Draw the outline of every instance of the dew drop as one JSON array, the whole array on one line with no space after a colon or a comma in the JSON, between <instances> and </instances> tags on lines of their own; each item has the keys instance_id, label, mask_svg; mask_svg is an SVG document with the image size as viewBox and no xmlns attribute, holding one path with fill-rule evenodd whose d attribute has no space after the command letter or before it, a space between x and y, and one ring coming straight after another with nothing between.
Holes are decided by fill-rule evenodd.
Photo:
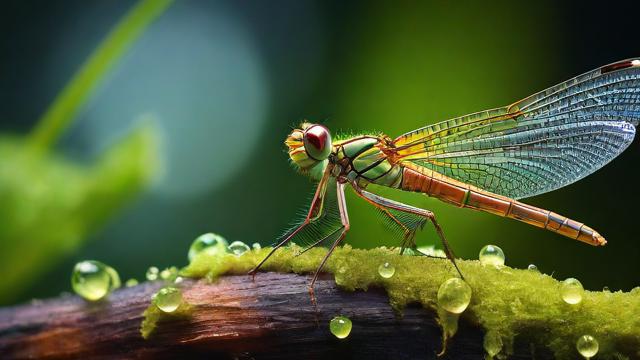
<instances>
[{"instance_id":1,"label":"dew drop","mask_svg":"<svg viewBox=\"0 0 640 360\"><path fill-rule=\"evenodd\" d=\"M138 285L138 280L134 278L130 278L125 282L125 286L128 287L132 287Z\"/></svg>"},{"instance_id":2,"label":"dew drop","mask_svg":"<svg viewBox=\"0 0 640 360\"><path fill-rule=\"evenodd\" d=\"M528 265L527 269L531 271L539 272L539 271L538 267L534 264L529 264L531 265Z\"/></svg>"},{"instance_id":3,"label":"dew drop","mask_svg":"<svg viewBox=\"0 0 640 360\"><path fill-rule=\"evenodd\" d=\"M161 289L157 292L153 298L154 303L162 312L170 313L174 311L179 307L182 302L182 292L177 288L168 286Z\"/></svg>"},{"instance_id":4,"label":"dew drop","mask_svg":"<svg viewBox=\"0 0 640 360\"><path fill-rule=\"evenodd\" d=\"M597 341L593 336L589 335L583 335L577 340L576 347L578 351L585 359L589 359L597 354L599 349L599 345Z\"/></svg>"},{"instance_id":5,"label":"dew drop","mask_svg":"<svg viewBox=\"0 0 640 360\"><path fill-rule=\"evenodd\" d=\"M343 339L349 336L352 328L352 323L350 319L344 316L336 316L331 320L329 325L331 333L339 339Z\"/></svg>"},{"instance_id":6,"label":"dew drop","mask_svg":"<svg viewBox=\"0 0 640 360\"><path fill-rule=\"evenodd\" d=\"M493 245L485 245L481 250L479 254L479 259L482 264L485 265L503 266L505 262L505 257L504 253L500 247Z\"/></svg>"},{"instance_id":7,"label":"dew drop","mask_svg":"<svg viewBox=\"0 0 640 360\"><path fill-rule=\"evenodd\" d=\"M227 252L227 248L228 244L225 238L217 234L211 233L206 233L196 238L192 243L189 249L188 256L188 260L191 261L200 253L204 251L213 255L218 254L223 254Z\"/></svg>"},{"instance_id":8,"label":"dew drop","mask_svg":"<svg viewBox=\"0 0 640 360\"><path fill-rule=\"evenodd\" d=\"M391 278L395 273L395 267L391 264L389 262L385 262L378 267L378 272L380 276L386 279Z\"/></svg>"},{"instance_id":9,"label":"dew drop","mask_svg":"<svg viewBox=\"0 0 640 360\"><path fill-rule=\"evenodd\" d=\"M252 244L252 249L255 251L261 250L261 246L258 242Z\"/></svg>"},{"instance_id":10,"label":"dew drop","mask_svg":"<svg viewBox=\"0 0 640 360\"><path fill-rule=\"evenodd\" d=\"M610 292L610 288L608 286L604 286L603 288L603 292Z\"/></svg>"},{"instance_id":11,"label":"dew drop","mask_svg":"<svg viewBox=\"0 0 640 360\"><path fill-rule=\"evenodd\" d=\"M113 290L120 286L120 280L116 271L112 268L98 261L90 260L80 262L75 265L72 273L71 282L73 290L85 299L91 301L96 301L101 299L108 295Z\"/></svg>"},{"instance_id":12,"label":"dew drop","mask_svg":"<svg viewBox=\"0 0 640 360\"><path fill-rule=\"evenodd\" d=\"M157 267L153 266L150 267L149 267L146 273L146 279L149 281L154 281L158 279L159 271L159 270Z\"/></svg>"},{"instance_id":13,"label":"dew drop","mask_svg":"<svg viewBox=\"0 0 640 360\"><path fill-rule=\"evenodd\" d=\"M239 241L233 241L228 247L229 252L230 252L237 256L241 256L242 255L246 252L250 250L249 246L244 243L245 242Z\"/></svg>"},{"instance_id":14,"label":"dew drop","mask_svg":"<svg viewBox=\"0 0 640 360\"><path fill-rule=\"evenodd\" d=\"M183 277L179 276L177 276L174 281L175 284L179 284L183 282L184 281Z\"/></svg>"},{"instance_id":15,"label":"dew drop","mask_svg":"<svg viewBox=\"0 0 640 360\"><path fill-rule=\"evenodd\" d=\"M497 332L493 331L489 331L484 335L483 347L491 359L500 352L503 346L503 342L501 336Z\"/></svg>"},{"instance_id":16,"label":"dew drop","mask_svg":"<svg viewBox=\"0 0 640 360\"><path fill-rule=\"evenodd\" d=\"M460 314L466 309L470 302L472 293L470 286L463 280L459 278L450 278L441 285L437 294L438 305L442 308L451 313Z\"/></svg>"},{"instance_id":17,"label":"dew drop","mask_svg":"<svg viewBox=\"0 0 640 360\"><path fill-rule=\"evenodd\" d=\"M161 279L163 280L170 281L174 281L175 279L178 275L178 269L174 266L162 270L159 274Z\"/></svg>"},{"instance_id":18,"label":"dew drop","mask_svg":"<svg viewBox=\"0 0 640 360\"><path fill-rule=\"evenodd\" d=\"M576 304L581 303L584 291L582 284L577 279L573 278L568 278L561 283L560 288L560 294L562 298L566 303L571 304Z\"/></svg>"}]
</instances>

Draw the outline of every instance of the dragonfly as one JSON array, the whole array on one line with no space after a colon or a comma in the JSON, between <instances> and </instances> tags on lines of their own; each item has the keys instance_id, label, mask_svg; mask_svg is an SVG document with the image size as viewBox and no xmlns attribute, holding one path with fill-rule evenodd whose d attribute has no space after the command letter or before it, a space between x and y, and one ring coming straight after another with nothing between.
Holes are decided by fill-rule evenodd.
<instances>
[{"instance_id":1,"label":"dragonfly","mask_svg":"<svg viewBox=\"0 0 640 360\"><path fill-rule=\"evenodd\" d=\"M640 118L640 58L624 60L601 67L544 90L507 106L479 112L429 125L393 138L383 134L365 134L333 140L329 129L322 125L305 122L291 132L285 141L291 163L301 173L318 182L315 192L305 216L283 236L253 271L253 275L275 251L292 241L308 244L306 250L326 242L331 244L308 286L313 300L313 287L324 265L350 228L344 189L351 188L356 195L378 210L384 222L401 237L401 253L407 248L416 250L415 233L429 223L433 225L447 255L461 276L455 257L433 212L396 201L377 194L369 185L374 185L424 194L458 207L477 210L520 221L595 246L606 245L605 238L589 226L551 211L526 204L518 200L564 187L596 171L619 155L632 143Z\"/></svg>"}]
</instances>

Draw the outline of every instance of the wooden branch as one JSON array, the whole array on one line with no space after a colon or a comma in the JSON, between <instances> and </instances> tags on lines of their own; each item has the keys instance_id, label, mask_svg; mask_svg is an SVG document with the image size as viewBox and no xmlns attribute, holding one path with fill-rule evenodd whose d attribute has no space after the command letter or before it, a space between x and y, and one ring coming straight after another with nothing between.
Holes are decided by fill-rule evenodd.
<instances>
[{"instance_id":1,"label":"wooden branch","mask_svg":"<svg viewBox=\"0 0 640 360\"><path fill-rule=\"evenodd\" d=\"M435 359L442 346L441 330L435 319L435 314L418 306L409 307L400 315L389 306L387 295L383 291L372 289L366 292L348 292L338 289L331 277L321 278L316 285L317 309L311 304L307 286L309 277L293 274L259 273L253 282L249 276L224 276L213 284L202 281L185 280L182 285L185 300L194 307L190 318L176 318L160 322L150 339L144 340L140 334L143 311L149 306L151 295L163 284L156 282L118 290L105 302L89 303L73 295L0 310L0 352L2 359L43 358L175 358L200 357L228 359L321 359L330 357L368 359L390 358L397 359ZM444 359L481 359L484 355L481 329L463 315L457 333L448 346ZM347 339L339 340L329 333L328 321L339 313L353 320L353 330ZM513 358L524 359L533 358L530 343L519 347L517 339ZM552 358L551 352L536 351L536 359Z\"/></svg>"}]
</instances>

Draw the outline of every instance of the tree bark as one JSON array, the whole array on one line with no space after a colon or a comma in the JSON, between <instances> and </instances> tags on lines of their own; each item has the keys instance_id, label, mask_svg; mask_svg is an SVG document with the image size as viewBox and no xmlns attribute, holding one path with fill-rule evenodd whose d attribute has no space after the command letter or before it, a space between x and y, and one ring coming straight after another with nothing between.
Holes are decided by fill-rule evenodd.
<instances>
[{"instance_id":1,"label":"tree bark","mask_svg":"<svg viewBox=\"0 0 640 360\"><path fill-rule=\"evenodd\" d=\"M390 307L387 296L382 290L372 289L366 292L348 292L338 289L331 277L321 277L316 286L317 308L312 304L308 291L309 277L294 274L258 273L253 282L250 276L224 276L212 284L202 281L185 280L181 285L185 299L194 309L188 318L171 317L160 322L148 341L142 338L140 330L144 310L149 306L151 295L163 285L158 281L115 291L106 301L89 304L75 295L0 309L0 353L3 359L37 358L41 359L76 358L142 358L299 359L353 358L358 359L435 359L442 348L442 333L434 312L418 306L409 306L400 315ZM482 330L463 314L456 336L448 343L446 354L439 359L483 359ZM353 328L349 337L340 341L329 332L329 320L337 315L345 315L353 321ZM518 346L517 339L514 358L533 358L530 345ZM536 348L535 359L551 358L550 353Z\"/></svg>"}]
</instances>

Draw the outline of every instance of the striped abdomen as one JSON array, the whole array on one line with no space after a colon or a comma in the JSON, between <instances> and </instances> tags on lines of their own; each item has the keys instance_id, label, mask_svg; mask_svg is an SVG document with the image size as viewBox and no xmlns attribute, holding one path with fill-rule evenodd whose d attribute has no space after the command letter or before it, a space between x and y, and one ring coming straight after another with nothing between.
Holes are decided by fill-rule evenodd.
<instances>
[{"instance_id":1,"label":"striped abdomen","mask_svg":"<svg viewBox=\"0 0 640 360\"><path fill-rule=\"evenodd\" d=\"M403 169L402 182L400 188L407 191L421 192L427 195L455 205L461 207L479 210L518 220L596 246L606 244L606 240L598 233L588 226L555 213L516 201L512 199L495 194L487 192L427 170L406 168Z\"/></svg>"}]
</instances>

